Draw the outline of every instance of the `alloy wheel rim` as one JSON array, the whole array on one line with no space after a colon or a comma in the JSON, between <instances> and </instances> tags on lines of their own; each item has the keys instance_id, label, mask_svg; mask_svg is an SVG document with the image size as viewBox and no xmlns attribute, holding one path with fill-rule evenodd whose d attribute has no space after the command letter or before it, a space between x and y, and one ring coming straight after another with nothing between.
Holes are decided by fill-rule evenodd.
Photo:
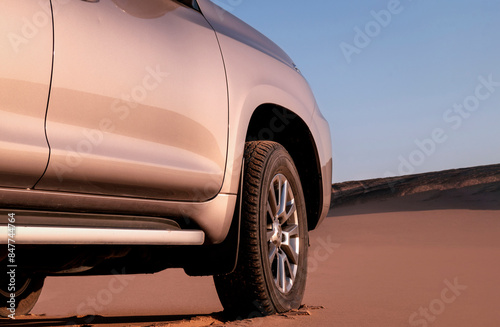
<instances>
[{"instance_id":1,"label":"alloy wheel rim","mask_svg":"<svg viewBox=\"0 0 500 327\"><path fill-rule=\"evenodd\" d=\"M299 246L300 242L298 220L298 215L293 190L287 178L282 174L278 174L273 177L268 190L267 203L267 233L268 261L271 268L272 275L275 285L280 292L286 294L292 289L297 275L299 260Z\"/></svg>"}]
</instances>

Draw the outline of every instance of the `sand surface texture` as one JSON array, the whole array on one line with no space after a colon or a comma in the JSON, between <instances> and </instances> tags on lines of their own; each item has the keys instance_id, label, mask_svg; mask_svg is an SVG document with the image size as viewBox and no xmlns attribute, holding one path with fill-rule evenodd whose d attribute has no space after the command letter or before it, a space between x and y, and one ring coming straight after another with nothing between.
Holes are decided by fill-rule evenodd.
<instances>
[{"instance_id":1,"label":"sand surface texture","mask_svg":"<svg viewBox=\"0 0 500 327\"><path fill-rule=\"evenodd\" d=\"M453 177L433 176L425 182L424 178L389 185L380 180L365 182L360 188L352 183L334 187L334 191L345 195L335 197L334 206L320 228L310 234L309 276L303 308L293 312L264 318L258 317L236 321L226 321L210 277L195 278L186 276L182 270L169 270L153 275L48 278L41 296L31 315L14 320L0 321L0 325L19 326L61 326L69 324L88 326L309 326L468 326L500 326L500 183L498 179L498 166L491 166L489 173L480 177L474 175L467 177L455 171ZM358 192L349 192L357 187Z\"/></svg>"}]
</instances>

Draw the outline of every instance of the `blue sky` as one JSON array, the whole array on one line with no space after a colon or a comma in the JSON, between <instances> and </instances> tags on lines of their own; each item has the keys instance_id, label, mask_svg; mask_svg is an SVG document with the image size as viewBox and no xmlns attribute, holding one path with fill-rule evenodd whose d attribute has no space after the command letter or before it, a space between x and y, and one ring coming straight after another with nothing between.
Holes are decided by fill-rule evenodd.
<instances>
[{"instance_id":1,"label":"blue sky","mask_svg":"<svg viewBox=\"0 0 500 327\"><path fill-rule=\"evenodd\" d=\"M307 1L275 0L213 0L218 4L264 33L284 49L294 60L311 85L319 105L331 125L334 160L334 182L356 180L500 163L500 0L463 0L451 1L409 0Z\"/></svg>"}]
</instances>

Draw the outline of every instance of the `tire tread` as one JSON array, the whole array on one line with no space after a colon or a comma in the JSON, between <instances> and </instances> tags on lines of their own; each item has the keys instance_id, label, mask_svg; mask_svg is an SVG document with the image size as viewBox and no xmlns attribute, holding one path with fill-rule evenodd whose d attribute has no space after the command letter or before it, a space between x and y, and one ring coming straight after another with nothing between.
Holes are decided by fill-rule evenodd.
<instances>
[{"instance_id":1,"label":"tire tread","mask_svg":"<svg viewBox=\"0 0 500 327\"><path fill-rule=\"evenodd\" d=\"M214 276L215 285L220 299L225 309L225 313L240 318L244 318L274 314L278 312L270 298L265 279L261 259L259 232L259 193L262 187L263 178L270 155L276 151L286 151L280 144L269 141L253 141L246 144L244 153L245 165L243 184L243 195L241 213L242 214L240 247L237 267L231 274L220 276Z\"/></svg>"}]
</instances>

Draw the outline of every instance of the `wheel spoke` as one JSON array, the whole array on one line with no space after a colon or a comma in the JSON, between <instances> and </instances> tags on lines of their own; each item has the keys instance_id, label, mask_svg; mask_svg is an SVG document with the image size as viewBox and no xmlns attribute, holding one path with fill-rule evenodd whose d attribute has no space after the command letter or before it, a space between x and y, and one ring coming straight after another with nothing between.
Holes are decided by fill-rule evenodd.
<instances>
[{"instance_id":1,"label":"wheel spoke","mask_svg":"<svg viewBox=\"0 0 500 327\"><path fill-rule=\"evenodd\" d=\"M290 277L286 278L285 291L288 291L293 286L295 279L295 273L288 259L289 258L286 258L285 265L285 276L287 275Z\"/></svg>"},{"instance_id":2,"label":"wheel spoke","mask_svg":"<svg viewBox=\"0 0 500 327\"><path fill-rule=\"evenodd\" d=\"M275 212L273 212L273 209L270 203L268 201L266 208L267 206L267 212L270 218L273 219L274 219L275 215Z\"/></svg>"},{"instance_id":3,"label":"wheel spoke","mask_svg":"<svg viewBox=\"0 0 500 327\"><path fill-rule=\"evenodd\" d=\"M298 232L298 228L297 224L292 226L288 226L286 231L283 231L283 235L285 240L282 242L281 247L284 252L289 260L294 264L298 264L298 246L297 242Z\"/></svg>"},{"instance_id":4,"label":"wheel spoke","mask_svg":"<svg viewBox=\"0 0 500 327\"><path fill-rule=\"evenodd\" d=\"M276 194L274 186L274 183L272 182L269 188L269 191L267 205L267 211L271 213L271 217L275 217L277 215L278 207L278 199L276 198Z\"/></svg>"},{"instance_id":5,"label":"wheel spoke","mask_svg":"<svg viewBox=\"0 0 500 327\"><path fill-rule=\"evenodd\" d=\"M292 262L290 263L297 265L298 263L298 254L292 247L287 245L285 247L283 244L282 248L283 252L285 252L286 255L288 260Z\"/></svg>"},{"instance_id":6,"label":"wheel spoke","mask_svg":"<svg viewBox=\"0 0 500 327\"><path fill-rule=\"evenodd\" d=\"M287 205L287 206L289 209L285 214L284 220L280 222L283 224L287 221L288 221L291 216L295 214L296 209L295 205L295 201L293 200L291 200Z\"/></svg>"},{"instance_id":7,"label":"wheel spoke","mask_svg":"<svg viewBox=\"0 0 500 327\"><path fill-rule=\"evenodd\" d=\"M268 256L271 266L275 259L278 251L278 248L273 243L269 243L269 256Z\"/></svg>"},{"instance_id":8,"label":"wheel spoke","mask_svg":"<svg viewBox=\"0 0 500 327\"><path fill-rule=\"evenodd\" d=\"M283 292L286 292L286 280L285 267L286 255L283 253L278 253L277 278L277 285L279 289Z\"/></svg>"},{"instance_id":9,"label":"wheel spoke","mask_svg":"<svg viewBox=\"0 0 500 327\"><path fill-rule=\"evenodd\" d=\"M299 235L299 230L298 225L288 225L290 226L286 226L283 230L283 234L287 235L287 238L290 239L294 237L298 237Z\"/></svg>"},{"instance_id":10,"label":"wheel spoke","mask_svg":"<svg viewBox=\"0 0 500 327\"><path fill-rule=\"evenodd\" d=\"M288 188L288 182L285 178L285 181L283 182L280 177L279 203L279 210L277 215L281 218L280 221L282 224L286 219L285 220L287 202Z\"/></svg>"}]
</instances>

